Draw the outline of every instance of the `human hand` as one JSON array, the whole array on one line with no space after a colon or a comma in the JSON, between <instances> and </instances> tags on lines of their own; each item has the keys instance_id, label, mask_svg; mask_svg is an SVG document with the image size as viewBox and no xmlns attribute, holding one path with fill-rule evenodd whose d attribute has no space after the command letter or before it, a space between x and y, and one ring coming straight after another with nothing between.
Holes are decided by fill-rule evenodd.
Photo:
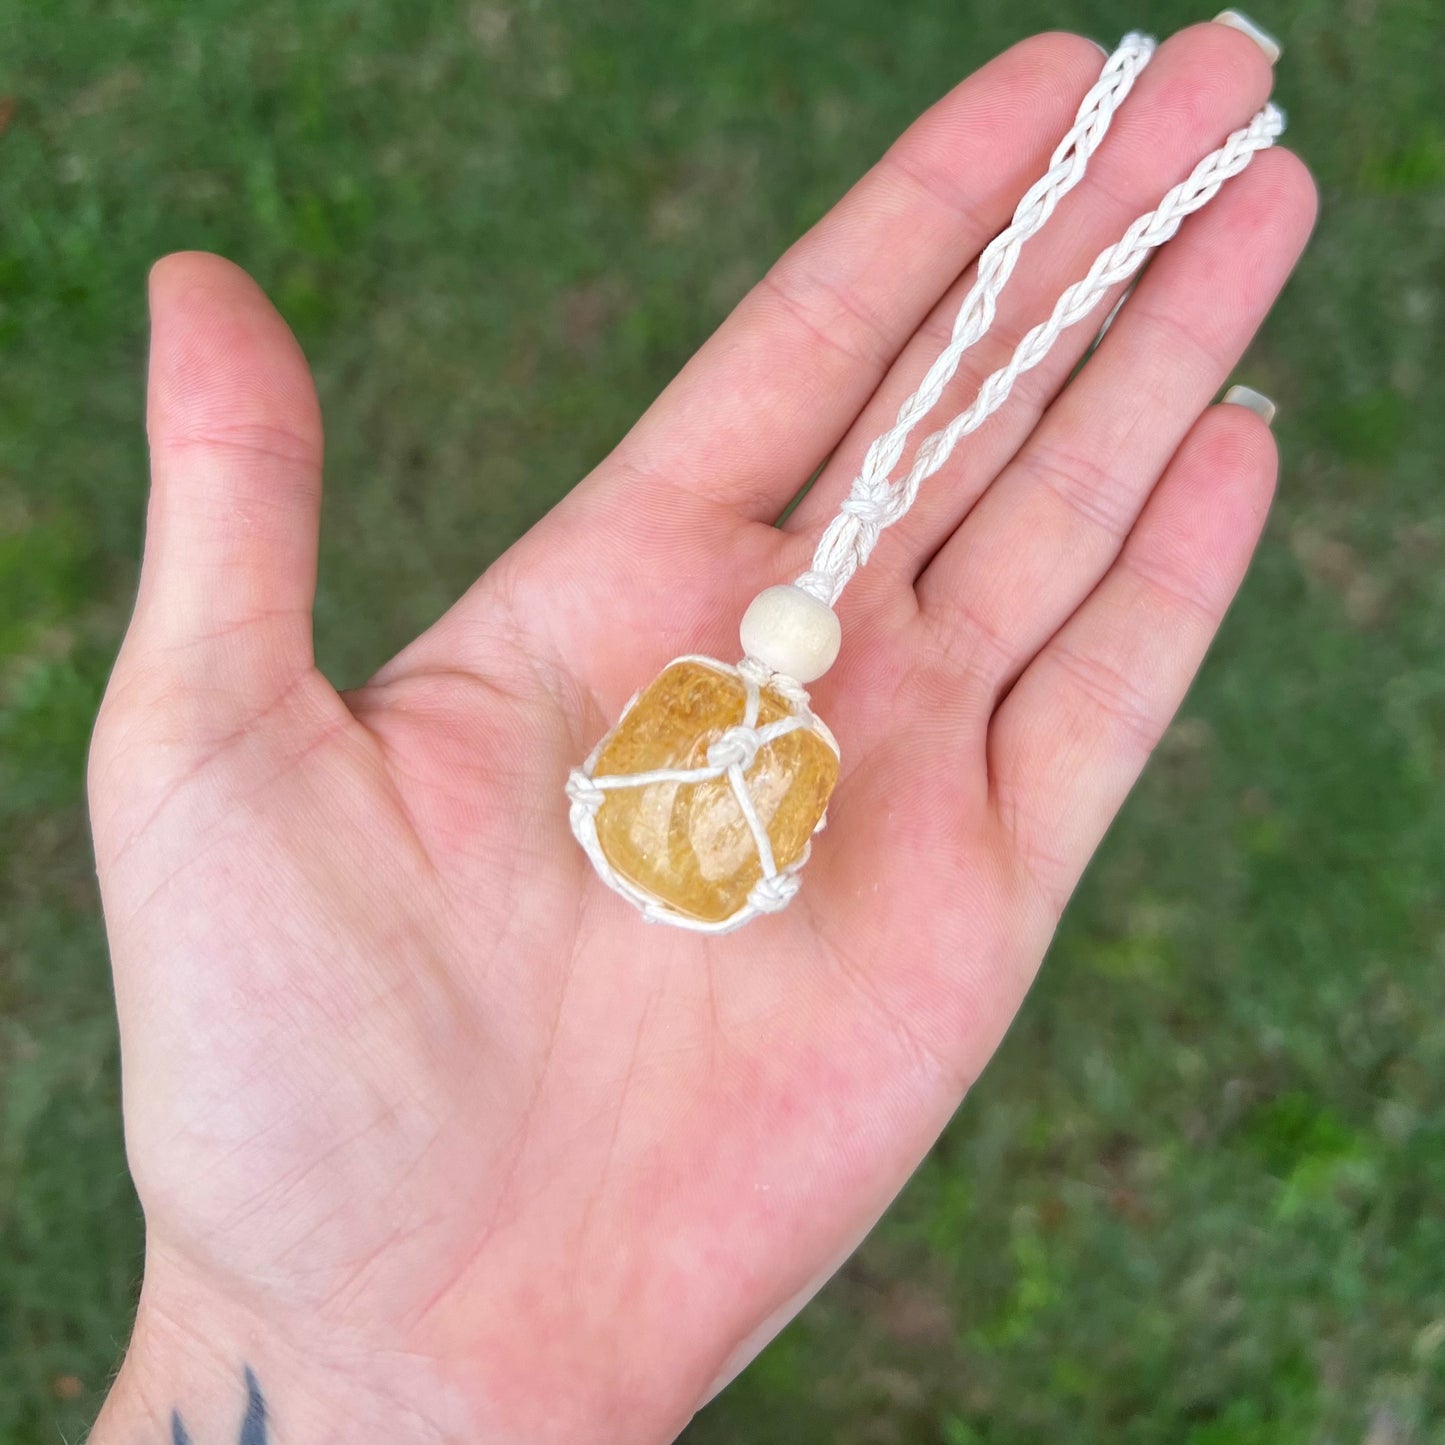
<instances>
[{"instance_id":1,"label":"human hand","mask_svg":"<svg viewBox=\"0 0 1445 1445\"><path fill-rule=\"evenodd\" d=\"M842 743L843 772L801 893L787 911L720 940L651 927L598 883L568 833L562 782L636 689L679 652L733 656L737 620L756 591L799 573L867 448L943 344L974 258L1039 171L1101 65L1091 42L1055 34L1018 45L939 102L745 300L608 459L436 623L359 690L339 696L313 667L311 633L321 462L320 418L300 351L252 282L213 256L172 256L153 273L150 415L153 482L141 592L94 737L90 796L122 1033L127 1147L147 1222L146 1272L134 1341L94 1439L173 1438L172 1409L198 1444L233 1438L251 1369L253 1445L264 1399L278 1440L663 1441L776 1331L855 1245L908 1176L1004 1034L1082 869L1170 718L1241 578L1267 509L1276 463L1268 427L1240 406L1207 407L1282 285L1312 225L1314 191L1300 162L1266 152L1160 254L1086 369L1063 387L1089 338L1073 332L925 490L841 603L845 651L813 696ZM942 406L949 416L1102 246L1262 103L1271 83L1266 56L1239 32L1207 24L1163 45L1080 187L1027 252L990 339L968 355ZM825 456L821 478L783 529L770 524Z\"/></svg>"}]
</instances>

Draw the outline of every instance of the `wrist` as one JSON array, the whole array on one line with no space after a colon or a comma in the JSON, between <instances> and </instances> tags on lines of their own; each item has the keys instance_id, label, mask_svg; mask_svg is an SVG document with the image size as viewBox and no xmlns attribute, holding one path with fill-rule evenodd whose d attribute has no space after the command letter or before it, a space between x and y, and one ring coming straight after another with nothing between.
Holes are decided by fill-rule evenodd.
<instances>
[{"instance_id":1,"label":"wrist","mask_svg":"<svg viewBox=\"0 0 1445 1445\"><path fill-rule=\"evenodd\" d=\"M305 1324L269 1316L150 1258L125 1359L89 1439L89 1445L128 1445L145 1440L171 1445L323 1445L361 1439L435 1445L476 1438L456 1398L427 1363L399 1352L374 1350L317 1320Z\"/></svg>"}]
</instances>

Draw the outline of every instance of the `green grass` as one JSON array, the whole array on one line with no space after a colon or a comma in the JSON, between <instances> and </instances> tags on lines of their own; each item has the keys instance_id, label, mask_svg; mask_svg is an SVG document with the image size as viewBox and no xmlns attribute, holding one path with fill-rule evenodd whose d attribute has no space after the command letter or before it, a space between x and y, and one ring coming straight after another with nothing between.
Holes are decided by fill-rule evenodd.
<instances>
[{"instance_id":1,"label":"green grass","mask_svg":"<svg viewBox=\"0 0 1445 1445\"><path fill-rule=\"evenodd\" d=\"M0 21L0 293L0 1445L78 1438L125 1337L141 1239L119 1140L115 1041L81 794L85 740L134 587L143 495L144 271L166 249L210 246L247 265L279 301L315 364L330 430L318 646L331 676L354 682L427 621L602 454L775 253L833 199L916 110L1012 37L1063 23L1109 39L1141 21L1160 31L1198 16L1179 3L910 0L596 0L586 6L381 0L10 0ZM1241 375L1280 401L1283 489L1258 565L1185 712L1082 888L1043 976L997 1062L886 1222L797 1324L689 1432L688 1441L956 1445L1049 1441L1210 1445L1445 1442L1445 513L1439 468L1445 453L1445 118L1438 101L1445 46L1433 0L1275 0L1259 16L1286 40L1279 92L1324 192L1321 232Z\"/></svg>"}]
</instances>

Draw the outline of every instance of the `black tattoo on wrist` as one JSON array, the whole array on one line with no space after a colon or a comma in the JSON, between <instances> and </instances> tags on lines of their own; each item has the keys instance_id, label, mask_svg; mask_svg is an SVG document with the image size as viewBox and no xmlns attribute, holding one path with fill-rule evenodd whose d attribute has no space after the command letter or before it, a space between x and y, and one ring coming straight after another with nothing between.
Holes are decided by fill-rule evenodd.
<instances>
[{"instance_id":1,"label":"black tattoo on wrist","mask_svg":"<svg viewBox=\"0 0 1445 1445\"><path fill-rule=\"evenodd\" d=\"M245 1414L241 1423L236 1445L267 1445L268 1440L266 1403L254 1373L248 1365L244 1371L247 1399ZM178 1410L173 1410L171 1420L171 1445L193 1445L192 1439L185 1426Z\"/></svg>"}]
</instances>

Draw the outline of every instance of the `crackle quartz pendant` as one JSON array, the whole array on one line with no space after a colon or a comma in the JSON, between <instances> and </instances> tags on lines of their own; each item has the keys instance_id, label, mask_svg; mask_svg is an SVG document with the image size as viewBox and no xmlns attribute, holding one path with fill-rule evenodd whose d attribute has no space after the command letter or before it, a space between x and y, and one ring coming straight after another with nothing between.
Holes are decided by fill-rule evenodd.
<instances>
[{"instance_id":1,"label":"crackle quartz pendant","mask_svg":"<svg viewBox=\"0 0 1445 1445\"><path fill-rule=\"evenodd\" d=\"M782 908L793 894L814 833L821 828L839 769L838 747L827 727L812 714L800 684L752 661L733 666L707 658L689 657L672 662L634 700L569 783L573 828L604 880L642 909L648 918L708 932L723 932L757 914Z\"/></svg>"}]
</instances>

